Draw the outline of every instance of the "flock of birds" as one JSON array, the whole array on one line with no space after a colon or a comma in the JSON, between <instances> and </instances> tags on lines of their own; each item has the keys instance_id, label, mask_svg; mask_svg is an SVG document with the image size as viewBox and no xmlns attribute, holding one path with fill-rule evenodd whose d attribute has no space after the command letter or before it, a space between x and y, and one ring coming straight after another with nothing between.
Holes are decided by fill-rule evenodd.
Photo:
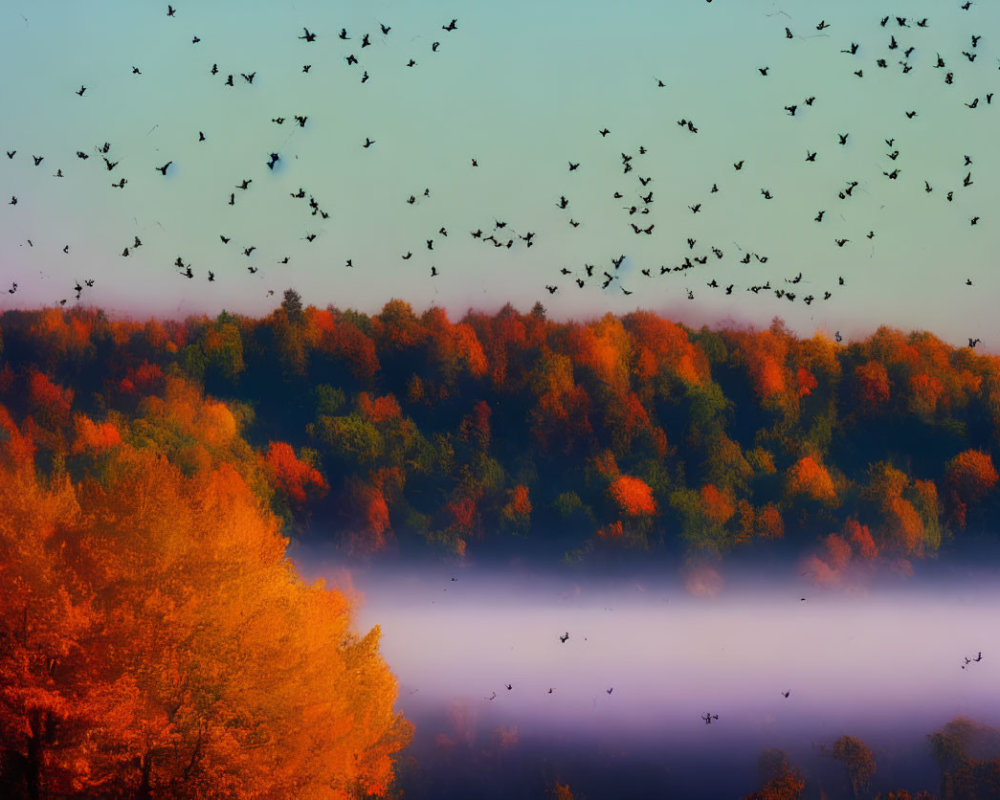
<instances>
[{"instance_id":1,"label":"flock of birds","mask_svg":"<svg viewBox=\"0 0 1000 800\"><path fill-rule=\"evenodd\" d=\"M847 282L842 274L818 288L798 270L796 275L773 275L741 281L715 274L714 267L767 266L771 255L734 241L735 248L683 231L677 217L711 215L717 196L736 192L744 203L773 201L778 193L770 186L749 186L744 167L755 159L753 151L711 166L702 193L676 204L675 190L658 182L646 159L657 144L620 145L629 135L604 125L592 133L621 170L621 182L609 196L609 214L621 215L623 237L660 237L662 254L675 256L657 265L633 264L623 247L609 259L562 267L541 285L549 295L590 286L627 295L648 293L643 281L673 275L684 279L683 296L693 301L704 289L729 296L738 292L810 305L830 301ZM971 70L981 70L981 34L970 30L964 42L933 42L933 20L893 14L872 18L872 36L864 42L846 38L836 55L846 72L865 82L880 72L934 77L948 86L963 87ZM849 254L855 242L875 240L879 233L873 227L847 224L842 210L849 206L858 188L870 193L877 181L900 184L916 175L910 190L951 203L977 183L974 156L956 152L951 182L941 187L920 174L920 162L908 157L906 126L921 114L921 108L900 107L898 128L882 132L885 162L874 172L866 165L826 190L830 202L815 210L800 209L803 221L828 238L829 246ZM576 211L578 193L594 189L584 159L566 158L567 187L553 194L553 206L565 215L566 232L536 231L493 217L466 235L484 246L507 252L530 248L543 236L565 237L586 226L587 218ZM6 150L7 161L29 157L40 171L55 161L54 178L67 178L62 159L75 157L104 179L109 190L125 191L135 170L150 170L167 179L177 171L176 158L142 164L116 153L109 140L95 147L50 154L24 153L19 145ZM371 31L323 31L305 26L294 36L300 42L302 74L312 74L311 54L329 38L341 49L344 69L353 70L361 85L373 80L375 67L367 61L368 48L391 41L393 25L381 22ZM258 165L250 164L236 182L214 187L223 206L235 207L262 182L256 171L275 171L286 157L281 151L267 148ZM846 127L833 130L807 147L804 155L786 157L799 160L804 184L817 160L871 133ZM321 191L299 187L290 197L301 202L308 227L298 239L311 245L325 232L333 211L320 198ZM422 251L427 278L435 280L447 272L435 259L451 234L445 221L399 255L406 262ZM262 264L257 244L218 232L220 246L238 248L246 259L245 270L250 276L273 277L292 260L286 253L271 265ZM205 79L253 91L258 72L224 67L205 56ZM790 99L774 110L776 130L782 125L781 117L801 119L825 103L822 90ZM199 267L184 254L169 262L180 278L222 281L218 268ZM267 115L271 124L306 131L310 125L309 108ZM425 56L435 58L445 40L461 30L458 19L442 20ZM993 105L993 91L955 99L971 113L981 114ZM704 128L687 114L675 120L681 136L696 137ZM780 24L774 28L776 42L806 39L805 33ZM114 255L132 258L143 244L138 236L129 236ZM837 36L837 21L824 19L812 26L821 38ZM760 81L774 80L775 69L769 64L747 64ZM417 206L432 196L429 186L402 199L406 206ZM356 156L379 149L374 131L357 144ZM77 301L96 281L90 277L70 282ZM398 62L399 69L417 68L425 55L413 53ZM184 15L170 4L164 13L169 25L177 25ZM655 76L650 92L670 92L671 82ZM71 93L85 103L94 93L85 82ZM31 213L14 193L9 200L12 213ZM465 154L469 170L480 167L476 154ZM138 81L144 73L139 65L124 66ZM211 138L203 129L190 134L200 144ZM980 226L983 214L968 216L968 227ZM202 38L189 30L191 46L198 46ZM918 63L915 56L932 53L935 58ZM353 270L355 258L347 257L343 267ZM12 281L7 293L16 294L19 283ZM979 337L969 337L969 348L981 343ZM62 254L70 254L70 244L62 243ZM683 159L683 144L672 144ZM975 3L964 3L959 8L968 12ZM655 212L665 206L669 217ZM64 306L69 294L56 300Z\"/></svg>"},{"instance_id":2,"label":"flock of birds","mask_svg":"<svg viewBox=\"0 0 1000 800\"><path fill-rule=\"evenodd\" d=\"M960 669L965 670L970 664L982 662L983 658L982 651L978 651L975 657L963 656L963 663ZM719 721L719 713L706 712L699 717L706 725L710 725L713 720ZM566 631L558 636L560 643L565 644L570 640L570 631ZM791 689L779 690L779 695L785 699L790 699ZM494 690L485 700L491 702L497 700L499 694ZM513 683L507 682L503 685L507 692L512 692L514 688ZM613 694L614 686L604 689L605 694L609 696ZM555 687L547 687L546 695L552 695L555 691ZM451 581L456 582L458 578L452 577ZM806 601L806 597L801 597L800 601ZM586 642L587 637L583 637Z\"/></svg>"}]
</instances>

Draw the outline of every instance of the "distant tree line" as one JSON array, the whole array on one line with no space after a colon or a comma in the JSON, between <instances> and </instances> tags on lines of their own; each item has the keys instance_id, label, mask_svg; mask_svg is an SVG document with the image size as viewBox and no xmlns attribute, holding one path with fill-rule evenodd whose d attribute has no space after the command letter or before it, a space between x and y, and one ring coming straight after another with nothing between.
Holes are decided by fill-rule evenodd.
<instances>
[{"instance_id":1,"label":"distant tree line","mask_svg":"<svg viewBox=\"0 0 1000 800\"><path fill-rule=\"evenodd\" d=\"M16 310L0 315L0 400L18 422L30 417L40 469L71 460L61 449L74 425L116 424L145 413L183 383L226 407L242 437L266 462L275 486L271 508L286 520L322 519L324 534L359 552L431 546L460 554L469 549L547 548L577 556L636 548L720 554L762 543L819 544L815 568L834 572L849 563L883 556L913 558L935 552L944 541L1000 530L996 462L1000 438L1000 358L948 345L929 332L904 333L884 326L863 340L840 344L824 334L799 339L777 319L768 329L693 329L644 311L581 322L549 320L540 304L525 314L507 305L494 315L472 311L455 323L437 306L417 314L406 301L392 300L377 315L308 306L290 289L278 309L260 320L231 314L171 320L114 321L98 310ZM183 466L197 468L197 446L180 437L172 443ZM137 445L142 432L125 425Z\"/></svg>"}]
</instances>

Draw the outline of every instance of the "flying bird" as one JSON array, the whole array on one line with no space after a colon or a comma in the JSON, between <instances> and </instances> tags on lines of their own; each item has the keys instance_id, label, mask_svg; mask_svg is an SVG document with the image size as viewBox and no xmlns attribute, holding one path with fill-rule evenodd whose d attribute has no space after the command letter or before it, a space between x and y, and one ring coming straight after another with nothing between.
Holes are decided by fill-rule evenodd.
<instances>
[{"instance_id":1,"label":"flying bird","mask_svg":"<svg viewBox=\"0 0 1000 800\"><path fill-rule=\"evenodd\" d=\"M172 161L169 161L161 167L156 167L155 169L160 172L164 176L166 175L168 168L172 165ZM108 168L111 169L111 167Z\"/></svg>"},{"instance_id":2,"label":"flying bird","mask_svg":"<svg viewBox=\"0 0 1000 800\"><path fill-rule=\"evenodd\" d=\"M314 42L316 39L316 33L310 32L308 28L303 27L304 34L298 37L299 39L304 40L308 43Z\"/></svg>"}]
</instances>

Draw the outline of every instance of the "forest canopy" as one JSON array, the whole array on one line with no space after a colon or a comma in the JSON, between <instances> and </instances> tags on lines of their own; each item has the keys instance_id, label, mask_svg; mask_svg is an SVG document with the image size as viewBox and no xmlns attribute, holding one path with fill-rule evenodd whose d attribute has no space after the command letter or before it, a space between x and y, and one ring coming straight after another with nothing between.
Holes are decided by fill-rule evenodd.
<instances>
[{"instance_id":1,"label":"forest canopy","mask_svg":"<svg viewBox=\"0 0 1000 800\"><path fill-rule=\"evenodd\" d=\"M436 306L419 313L404 301L392 300L376 315L308 305L291 289L275 312L259 320L230 314L174 320L113 320L95 309L9 311L0 316L0 400L33 440L36 466L47 476L60 464L75 477L79 458L115 447L118 436L136 448L165 449L183 475L227 462L253 487L268 485L270 509L301 536L331 538L356 553L427 547L459 554L492 547L541 548L578 557L639 548L714 555L781 544L813 551L825 570L881 557L913 559L1000 528L996 467L1000 442L1000 358L949 345L928 332L880 328L864 339L841 343L822 333L797 338L777 319L768 329L691 329L645 310L582 322L549 320L540 304L526 314L507 306L493 314L471 311L456 322ZM181 430L170 415L181 415L194 432ZM184 392L205 396L195 411Z\"/></svg>"}]
</instances>

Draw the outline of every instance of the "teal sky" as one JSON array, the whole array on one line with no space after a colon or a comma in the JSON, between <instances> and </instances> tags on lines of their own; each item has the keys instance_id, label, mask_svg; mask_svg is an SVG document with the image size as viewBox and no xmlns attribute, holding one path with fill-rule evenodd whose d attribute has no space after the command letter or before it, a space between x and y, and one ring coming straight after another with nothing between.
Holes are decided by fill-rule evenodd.
<instances>
[{"instance_id":1,"label":"teal sky","mask_svg":"<svg viewBox=\"0 0 1000 800\"><path fill-rule=\"evenodd\" d=\"M470 307L493 311L508 300L524 311L539 299L556 319L648 308L692 324L767 323L777 314L802 334L819 329L859 336L880 324L929 329L958 344L975 335L992 352L1000 342L993 311L1000 287L995 254L1000 244L1000 156L995 145L1000 98L985 99L1000 82L1000 5L980 0L964 11L957 2L758 2L754 0L595 2L255 2L178 0L173 18L164 3L80 3L8 2L0 13L0 61L6 74L0 144L15 157L0 156L0 308L85 303L123 314L267 313L292 286L310 303L376 311L391 297L405 298L419 310L435 302L458 318ZM661 275L687 258L707 257L707 264ZM499 248L469 235L477 229L514 245ZM114 169L109 171L96 147L106 141ZM193 269L193 280L172 265L178 256ZM630 224L654 225L653 234L635 234ZM797 299L776 298L773 289L791 289ZM77 302L74 284L93 278ZM304 25L317 34L316 42L301 41ZM311 214L310 195L329 218ZM272 151L281 157L273 171L265 165ZM676 123L693 120L697 134ZM172 160L165 177L154 169ZM837 195L857 180L849 198ZM602 290L604 270L615 279Z\"/></svg>"}]
</instances>

